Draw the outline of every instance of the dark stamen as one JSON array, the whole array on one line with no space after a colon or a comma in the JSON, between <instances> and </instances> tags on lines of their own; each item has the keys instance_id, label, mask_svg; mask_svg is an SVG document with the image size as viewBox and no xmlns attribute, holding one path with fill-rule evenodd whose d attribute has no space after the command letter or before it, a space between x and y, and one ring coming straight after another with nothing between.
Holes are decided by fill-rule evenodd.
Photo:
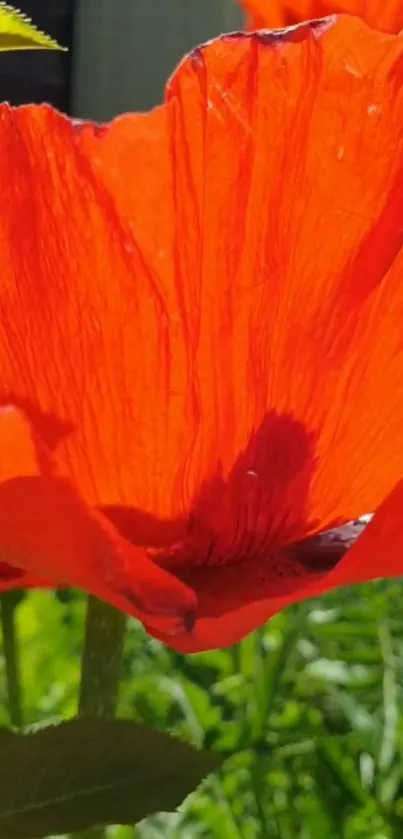
<instances>
[{"instance_id":1,"label":"dark stamen","mask_svg":"<svg viewBox=\"0 0 403 839\"><path fill-rule=\"evenodd\" d=\"M327 571L333 568L343 557L362 533L368 524L368 520L363 517L346 525L326 531L322 533L290 546L286 551L290 556L295 558L310 570L315 571Z\"/></svg>"}]
</instances>

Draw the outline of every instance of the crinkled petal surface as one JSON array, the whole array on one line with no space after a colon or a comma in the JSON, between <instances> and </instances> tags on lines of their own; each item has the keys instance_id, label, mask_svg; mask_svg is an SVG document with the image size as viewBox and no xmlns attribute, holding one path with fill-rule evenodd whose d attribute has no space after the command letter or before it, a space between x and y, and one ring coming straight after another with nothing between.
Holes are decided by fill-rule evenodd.
<instances>
[{"instance_id":1,"label":"crinkled petal surface","mask_svg":"<svg viewBox=\"0 0 403 839\"><path fill-rule=\"evenodd\" d=\"M337 13L354 15L363 19L367 24L376 29L389 33L398 33L403 27L403 5L401 0L240 0L241 5L247 14L248 26L252 29L284 27L296 24L310 19L319 18Z\"/></svg>"},{"instance_id":2,"label":"crinkled petal surface","mask_svg":"<svg viewBox=\"0 0 403 839\"><path fill-rule=\"evenodd\" d=\"M398 485L403 473L403 270L401 209L403 198L403 40L370 31L359 19L340 17L282 32L226 36L192 52L168 83L165 105L147 114L123 116L106 127L72 123L47 107L0 108L0 269L0 405L0 474L1 478L0 560L32 574L93 592L142 619L150 631L180 649L191 651L233 643L288 603L337 585L403 571L396 536L401 521ZM380 507L370 528L332 571L308 567L290 552L290 545Z\"/></svg>"},{"instance_id":3,"label":"crinkled petal surface","mask_svg":"<svg viewBox=\"0 0 403 839\"><path fill-rule=\"evenodd\" d=\"M121 537L106 518L85 504L71 481L56 475L50 452L36 430L35 423L30 421L22 410L10 405L0 410L0 574L1 590L24 586L41 585L41 579L57 585L75 585L107 599L119 608L125 609L136 615L146 615L151 626L162 627L169 633L192 620L196 599L194 593L178 580L154 564L143 550L135 547ZM42 575L38 581L32 573Z\"/></svg>"}]
</instances>

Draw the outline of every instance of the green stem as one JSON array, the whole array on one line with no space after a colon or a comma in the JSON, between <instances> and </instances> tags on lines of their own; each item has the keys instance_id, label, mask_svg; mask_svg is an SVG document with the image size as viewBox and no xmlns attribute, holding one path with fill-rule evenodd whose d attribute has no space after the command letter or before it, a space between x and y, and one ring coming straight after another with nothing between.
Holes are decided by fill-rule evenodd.
<instances>
[{"instance_id":1,"label":"green stem","mask_svg":"<svg viewBox=\"0 0 403 839\"><path fill-rule=\"evenodd\" d=\"M15 610L18 600L16 600L16 592L12 591L2 595L0 599L0 617L3 645L3 652L5 664L6 679L10 722L13 727L22 728L21 692L18 648L15 625Z\"/></svg>"},{"instance_id":2,"label":"green stem","mask_svg":"<svg viewBox=\"0 0 403 839\"><path fill-rule=\"evenodd\" d=\"M88 600L83 653L82 657L81 680L79 702L79 717L114 717L116 710L122 671L123 653L126 623L126 616L107 604L90 595ZM106 833L104 827L95 827L78 835L80 839L104 839Z\"/></svg>"},{"instance_id":3,"label":"green stem","mask_svg":"<svg viewBox=\"0 0 403 839\"><path fill-rule=\"evenodd\" d=\"M90 595L88 602L86 621L84 646L82 660L80 693L79 702L79 717L113 717L115 714L122 671L123 651L126 622L126 616L108 604Z\"/></svg>"}]
</instances>

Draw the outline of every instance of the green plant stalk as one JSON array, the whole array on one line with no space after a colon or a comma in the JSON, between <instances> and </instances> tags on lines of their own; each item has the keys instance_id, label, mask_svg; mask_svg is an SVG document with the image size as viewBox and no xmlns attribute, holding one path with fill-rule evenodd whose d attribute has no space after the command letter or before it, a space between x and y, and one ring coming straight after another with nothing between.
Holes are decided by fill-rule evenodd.
<instances>
[{"instance_id":1,"label":"green plant stalk","mask_svg":"<svg viewBox=\"0 0 403 839\"><path fill-rule=\"evenodd\" d=\"M15 624L16 593L13 590L2 595L0 599L0 617L3 645L3 653L4 657L10 722L13 727L22 728L21 690L18 647Z\"/></svg>"},{"instance_id":2,"label":"green plant stalk","mask_svg":"<svg viewBox=\"0 0 403 839\"><path fill-rule=\"evenodd\" d=\"M79 717L111 717L115 715L122 672L123 651L126 622L126 616L108 604L90 595L88 601L81 671L81 680L79 702Z\"/></svg>"},{"instance_id":3,"label":"green plant stalk","mask_svg":"<svg viewBox=\"0 0 403 839\"><path fill-rule=\"evenodd\" d=\"M111 717L115 715L122 672L123 654L126 623L126 616L108 604L90 595L88 600L81 670L81 679L78 712L80 717ZM80 839L104 839L106 833L104 827L95 827L78 835Z\"/></svg>"}]
</instances>

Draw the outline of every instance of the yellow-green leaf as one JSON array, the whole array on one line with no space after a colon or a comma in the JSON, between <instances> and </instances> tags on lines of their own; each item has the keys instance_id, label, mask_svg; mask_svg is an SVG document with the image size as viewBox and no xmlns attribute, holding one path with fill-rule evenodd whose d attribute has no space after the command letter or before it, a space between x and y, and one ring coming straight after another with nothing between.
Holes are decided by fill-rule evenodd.
<instances>
[{"instance_id":1,"label":"yellow-green leaf","mask_svg":"<svg viewBox=\"0 0 403 839\"><path fill-rule=\"evenodd\" d=\"M20 50L47 49L63 49L52 38L41 31L36 27L28 17L18 10L3 2L0 2L0 52Z\"/></svg>"}]
</instances>

